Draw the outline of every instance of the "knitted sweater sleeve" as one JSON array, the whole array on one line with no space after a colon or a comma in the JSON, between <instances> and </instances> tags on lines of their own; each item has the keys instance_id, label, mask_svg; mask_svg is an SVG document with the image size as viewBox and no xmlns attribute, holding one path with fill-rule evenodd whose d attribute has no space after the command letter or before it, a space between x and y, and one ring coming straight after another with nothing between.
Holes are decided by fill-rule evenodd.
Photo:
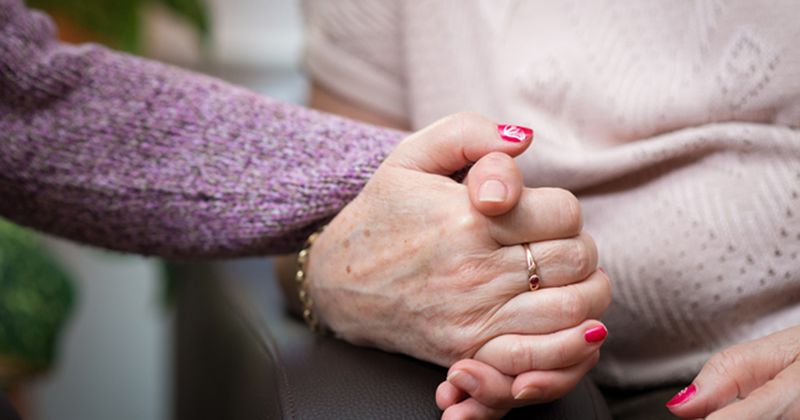
<instances>
[{"instance_id":1,"label":"knitted sweater sleeve","mask_svg":"<svg viewBox=\"0 0 800 420\"><path fill-rule=\"evenodd\" d=\"M26 9L20 0L0 0L0 216L33 228L102 247L145 254L175 257L218 257L277 253L295 250L312 230L354 198L391 149L400 141L403 133L361 124L270 99L214 79L93 45L71 46L56 42L52 23L45 15Z\"/></svg>"}]
</instances>

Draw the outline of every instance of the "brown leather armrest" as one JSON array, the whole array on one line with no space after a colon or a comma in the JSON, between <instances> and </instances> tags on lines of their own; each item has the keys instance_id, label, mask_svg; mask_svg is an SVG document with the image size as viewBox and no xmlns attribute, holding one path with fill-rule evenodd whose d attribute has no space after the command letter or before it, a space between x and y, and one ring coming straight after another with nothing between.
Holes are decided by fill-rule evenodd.
<instances>
[{"instance_id":1,"label":"brown leather armrest","mask_svg":"<svg viewBox=\"0 0 800 420\"><path fill-rule=\"evenodd\" d=\"M213 265L185 266L180 272L187 279L180 284L177 317L177 369L176 418L181 419L261 419L268 418L323 419L367 418L372 419L437 419L441 414L434 402L435 389L446 373L445 369L404 356L351 345L331 337L319 337L310 333L303 323L287 315L281 302L281 294L271 276L272 271L267 262L263 259ZM552 403L513 411L509 418L566 419L610 419L605 402L591 382L585 381L563 399Z\"/></svg>"}]
</instances>

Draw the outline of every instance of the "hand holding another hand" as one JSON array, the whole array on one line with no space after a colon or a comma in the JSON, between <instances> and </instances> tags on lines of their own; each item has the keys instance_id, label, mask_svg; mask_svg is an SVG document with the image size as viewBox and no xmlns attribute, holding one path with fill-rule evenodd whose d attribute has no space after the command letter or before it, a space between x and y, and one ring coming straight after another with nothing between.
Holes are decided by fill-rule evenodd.
<instances>
[{"instance_id":1,"label":"hand holding another hand","mask_svg":"<svg viewBox=\"0 0 800 420\"><path fill-rule=\"evenodd\" d=\"M553 399L567 392L595 362L601 340L586 343L586 331L603 327L596 320L610 303L610 287L605 274L596 270L597 252L592 238L581 231L580 205L568 191L548 188L526 189L511 157L523 152L531 140L505 141L498 126L473 114L460 114L446 118L406 139L384 162L357 198L341 211L317 240L311 252L307 271L310 292L321 320L340 337L350 342L407 354L445 366L455 364L484 385L469 401L504 408ZM537 264L542 288L530 293L524 243L529 243ZM470 163L475 162L464 185L447 177ZM511 390L527 390L526 398L514 400Z\"/></svg>"}]
</instances>

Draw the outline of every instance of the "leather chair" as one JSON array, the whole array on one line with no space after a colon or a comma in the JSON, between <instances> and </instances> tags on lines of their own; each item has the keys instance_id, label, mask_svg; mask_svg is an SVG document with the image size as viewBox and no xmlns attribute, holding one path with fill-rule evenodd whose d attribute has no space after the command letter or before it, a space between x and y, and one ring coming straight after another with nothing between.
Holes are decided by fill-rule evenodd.
<instances>
[{"instance_id":1,"label":"leather chair","mask_svg":"<svg viewBox=\"0 0 800 420\"><path fill-rule=\"evenodd\" d=\"M446 374L446 369L405 356L354 346L331 337L319 337L309 332L302 322L288 315L269 262L262 258L214 264L179 264L173 271L178 279L176 322L176 372L175 417L180 420L229 419L438 419L441 414L434 402L434 391ZM513 410L507 418L568 419L610 419L606 403L591 381L585 380L567 396L552 403Z\"/></svg>"},{"instance_id":2,"label":"leather chair","mask_svg":"<svg viewBox=\"0 0 800 420\"><path fill-rule=\"evenodd\" d=\"M0 392L0 420L20 420L19 414L16 411L8 399Z\"/></svg>"}]
</instances>

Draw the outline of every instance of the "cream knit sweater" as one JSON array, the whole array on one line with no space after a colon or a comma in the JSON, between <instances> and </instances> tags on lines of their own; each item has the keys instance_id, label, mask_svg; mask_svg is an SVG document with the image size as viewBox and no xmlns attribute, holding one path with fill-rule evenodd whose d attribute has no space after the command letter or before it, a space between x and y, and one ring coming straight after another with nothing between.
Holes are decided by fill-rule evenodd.
<instances>
[{"instance_id":1,"label":"cream knit sweater","mask_svg":"<svg viewBox=\"0 0 800 420\"><path fill-rule=\"evenodd\" d=\"M313 78L338 94L388 116L406 120L416 129L446 114L471 109L501 121L534 127L538 141L519 161L528 186L560 186L577 192L584 206L585 229L594 236L614 286L614 302L604 319L611 333L595 375L603 383L627 387L689 381L713 352L800 323L800 22L800 1L618 1L408 0L307 0L308 34L307 66Z\"/></svg>"}]
</instances>

